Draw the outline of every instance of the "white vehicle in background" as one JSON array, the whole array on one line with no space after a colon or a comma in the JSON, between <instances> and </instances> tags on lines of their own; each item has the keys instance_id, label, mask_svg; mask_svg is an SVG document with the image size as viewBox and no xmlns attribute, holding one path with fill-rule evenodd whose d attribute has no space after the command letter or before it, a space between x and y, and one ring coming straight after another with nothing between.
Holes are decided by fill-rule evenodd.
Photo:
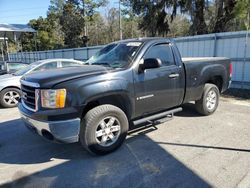
<instances>
[{"instance_id":1,"label":"white vehicle in background","mask_svg":"<svg viewBox=\"0 0 250 188\"><path fill-rule=\"evenodd\" d=\"M19 100L21 96L20 83L20 78L25 75L33 72L40 71L45 71L51 69L61 68L68 67L83 66L84 62L76 60L70 59L46 59L44 60L40 60L33 63L27 66L12 74L8 74L0 76L0 106L7 108L14 107L18 104L18 100Z\"/></svg>"}]
</instances>

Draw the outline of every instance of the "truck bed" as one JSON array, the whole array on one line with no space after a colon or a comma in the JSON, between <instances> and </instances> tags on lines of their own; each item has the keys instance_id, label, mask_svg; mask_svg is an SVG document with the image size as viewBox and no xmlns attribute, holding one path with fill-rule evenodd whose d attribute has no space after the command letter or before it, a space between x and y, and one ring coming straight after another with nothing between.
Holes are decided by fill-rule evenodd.
<instances>
[{"instance_id":1,"label":"truck bed","mask_svg":"<svg viewBox=\"0 0 250 188\"><path fill-rule=\"evenodd\" d=\"M185 58L182 58L183 64L185 68L186 76L186 90L185 94L184 103L190 101L196 100L201 97L202 92L203 90L204 82L210 80L212 84L214 82L210 78L217 76L221 76L221 88L219 88L221 92L225 91L228 87L229 73L230 60L229 58L221 57L189 57Z\"/></svg>"}]
</instances>

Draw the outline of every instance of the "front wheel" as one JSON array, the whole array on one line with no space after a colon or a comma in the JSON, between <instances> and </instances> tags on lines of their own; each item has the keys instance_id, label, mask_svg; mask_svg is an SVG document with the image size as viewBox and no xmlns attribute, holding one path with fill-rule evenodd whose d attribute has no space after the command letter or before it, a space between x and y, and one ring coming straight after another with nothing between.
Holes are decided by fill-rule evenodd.
<instances>
[{"instance_id":1,"label":"front wheel","mask_svg":"<svg viewBox=\"0 0 250 188\"><path fill-rule=\"evenodd\" d=\"M16 107L21 96L21 91L19 89L15 88L9 88L2 90L0 93L0 105L3 107L7 108Z\"/></svg>"},{"instance_id":2,"label":"front wheel","mask_svg":"<svg viewBox=\"0 0 250 188\"><path fill-rule=\"evenodd\" d=\"M217 86L213 84L205 84L205 85L201 99L195 102L196 109L200 114L205 115L209 115L215 112L217 108L219 103L219 99L220 95L219 90Z\"/></svg>"},{"instance_id":3,"label":"front wheel","mask_svg":"<svg viewBox=\"0 0 250 188\"><path fill-rule=\"evenodd\" d=\"M126 137L128 129L128 120L124 112L119 108L115 106L111 105L101 105L94 108L87 112L87 113L84 117L81 122L80 135L79 134L81 144L90 152L99 155L103 155L111 152L119 148L124 141Z\"/></svg>"}]
</instances>

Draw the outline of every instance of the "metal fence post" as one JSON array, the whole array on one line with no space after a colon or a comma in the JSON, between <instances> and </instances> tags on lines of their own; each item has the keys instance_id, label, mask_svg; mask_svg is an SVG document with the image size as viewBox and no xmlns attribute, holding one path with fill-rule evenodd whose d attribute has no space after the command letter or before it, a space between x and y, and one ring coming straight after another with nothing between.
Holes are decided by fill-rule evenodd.
<instances>
[{"instance_id":1,"label":"metal fence post","mask_svg":"<svg viewBox=\"0 0 250 188\"><path fill-rule=\"evenodd\" d=\"M89 48L88 47L86 48L87 52L87 61L89 58Z\"/></svg>"},{"instance_id":2,"label":"metal fence post","mask_svg":"<svg viewBox=\"0 0 250 188\"><path fill-rule=\"evenodd\" d=\"M218 35L214 34L214 46L213 57L216 57L217 55L217 36Z\"/></svg>"},{"instance_id":3,"label":"metal fence post","mask_svg":"<svg viewBox=\"0 0 250 188\"><path fill-rule=\"evenodd\" d=\"M242 78L241 84L242 82L241 86L242 90L244 87L244 82L245 76L245 72L246 58L247 53L248 39L248 34L249 30L247 30L246 33L245 41L244 50L243 67Z\"/></svg>"}]
</instances>

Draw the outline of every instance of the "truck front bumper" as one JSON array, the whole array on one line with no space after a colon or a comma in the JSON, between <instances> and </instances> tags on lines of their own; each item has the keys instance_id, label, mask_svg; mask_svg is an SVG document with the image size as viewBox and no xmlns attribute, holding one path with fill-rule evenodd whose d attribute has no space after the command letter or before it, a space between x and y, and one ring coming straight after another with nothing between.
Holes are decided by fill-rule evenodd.
<instances>
[{"instance_id":1,"label":"truck front bumper","mask_svg":"<svg viewBox=\"0 0 250 188\"><path fill-rule=\"evenodd\" d=\"M26 114L21 111L20 110L21 116L26 126L27 127L33 132L40 135L45 138L52 141L60 142L65 143L69 143L78 142L79 138L80 124L80 118L58 121L40 121L33 119Z\"/></svg>"}]
</instances>

